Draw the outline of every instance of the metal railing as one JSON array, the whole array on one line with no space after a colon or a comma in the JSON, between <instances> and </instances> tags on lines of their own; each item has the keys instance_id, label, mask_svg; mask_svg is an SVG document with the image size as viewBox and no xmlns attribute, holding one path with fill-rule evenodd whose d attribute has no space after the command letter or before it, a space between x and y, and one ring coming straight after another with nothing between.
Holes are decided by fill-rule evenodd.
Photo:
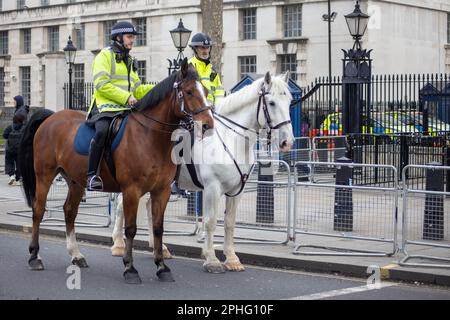
<instances>
[{"instance_id":1,"label":"metal railing","mask_svg":"<svg viewBox=\"0 0 450 320\"><path fill-rule=\"evenodd\" d=\"M450 172L450 166L416 165L408 165L402 170L403 188L402 249L405 256L399 263L402 266L450 268L450 192L444 190L445 173ZM426 188L421 188L414 184L410 184L407 179L408 173L412 171L422 171L427 178ZM409 250L412 246L420 248L420 254L410 254ZM408 262L412 259L420 260L418 262Z\"/></svg>"},{"instance_id":2,"label":"metal railing","mask_svg":"<svg viewBox=\"0 0 450 320\"><path fill-rule=\"evenodd\" d=\"M311 244L300 244L295 247L293 254L310 255L346 255L369 256L391 256L397 252L397 215L398 199L397 184L373 186L356 186L352 184L352 169L370 166L365 164L326 162L299 162L295 165L321 166L330 167L336 170L336 183L314 183L312 178L309 182L300 182L295 178L294 193L294 239L298 234L356 240L361 241L387 243L385 247L378 250L363 250L352 247L351 243L343 241L333 241L334 245L328 245L322 240L318 240ZM393 175L398 174L393 166L377 165L377 167L393 171ZM306 247L320 249L323 251L299 251ZM342 247L335 246L336 243L342 243ZM368 248L372 248L372 245L368 244Z\"/></svg>"}]
</instances>

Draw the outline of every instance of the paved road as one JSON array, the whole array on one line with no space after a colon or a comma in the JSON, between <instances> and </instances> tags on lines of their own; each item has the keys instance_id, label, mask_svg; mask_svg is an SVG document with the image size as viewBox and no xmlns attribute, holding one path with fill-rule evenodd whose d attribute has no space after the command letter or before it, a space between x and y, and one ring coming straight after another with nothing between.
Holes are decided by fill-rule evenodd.
<instances>
[{"instance_id":1,"label":"paved road","mask_svg":"<svg viewBox=\"0 0 450 320\"><path fill-rule=\"evenodd\" d=\"M112 257L108 247L82 243L81 250L86 257L91 268L81 270L80 289L68 290L66 283L71 274L65 274L70 261L63 239L45 237L41 238L41 253L46 270L38 272L29 271L27 267L29 235L0 230L0 300L8 299L157 299L202 300L206 299L219 300L233 300L323 299L450 299L450 289L389 283L381 283L387 287L375 290L369 290L365 281L333 276L251 267L240 273L209 274L201 270L202 261L196 259L176 258L168 261L176 281L172 283L160 283L155 276L156 269L151 254L144 252L135 252L135 266L140 272L143 284L135 286L125 284L122 278L123 266L121 258Z\"/></svg>"}]
</instances>

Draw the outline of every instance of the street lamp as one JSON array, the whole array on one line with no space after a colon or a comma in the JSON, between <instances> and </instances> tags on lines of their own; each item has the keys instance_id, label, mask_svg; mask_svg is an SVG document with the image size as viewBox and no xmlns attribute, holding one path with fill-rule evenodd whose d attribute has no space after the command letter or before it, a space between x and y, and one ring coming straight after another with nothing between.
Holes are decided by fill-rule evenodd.
<instances>
[{"instance_id":1,"label":"street lamp","mask_svg":"<svg viewBox=\"0 0 450 320\"><path fill-rule=\"evenodd\" d=\"M343 121L343 134L356 133L361 133L362 125L362 116L365 112L367 121L369 121L370 111L371 90L370 86L372 69L372 60L370 56L372 50L366 50L361 48L360 40L363 36L367 27L369 16L360 10L359 1L356 1L355 7L353 12L345 16L349 31L355 42L352 49L348 50L343 50L344 54L343 65L343 107L342 111Z\"/></svg>"},{"instance_id":2,"label":"street lamp","mask_svg":"<svg viewBox=\"0 0 450 320\"><path fill-rule=\"evenodd\" d=\"M66 46L63 50L65 54L65 59L67 64L69 64L69 109L72 109L72 97L72 67L74 63L77 49L73 44L70 35Z\"/></svg>"},{"instance_id":3,"label":"street lamp","mask_svg":"<svg viewBox=\"0 0 450 320\"><path fill-rule=\"evenodd\" d=\"M366 14L361 12L360 8L359 1L356 1L355 7L353 12L345 16L346 22L350 33L354 39L355 43L353 49L357 48L361 49L360 40L364 34L368 24L369 16Z\"/></svg>"},{"instance_id":4,"label":"street lamp","mask_svg":"<svg viewBox=\"0 0 450 320\"><path fill-rule=\"evenodd\" d=\"M192 31L184 27L181 17L178 26L174 29L169 31L171 35L173 42L174 46L176 47L179 52L177 58L172 61L168 58L169 64L169 75L174 71L178 70L182 61L184 57L183 52L187 45Z\"/></svg>"}]
</instances>

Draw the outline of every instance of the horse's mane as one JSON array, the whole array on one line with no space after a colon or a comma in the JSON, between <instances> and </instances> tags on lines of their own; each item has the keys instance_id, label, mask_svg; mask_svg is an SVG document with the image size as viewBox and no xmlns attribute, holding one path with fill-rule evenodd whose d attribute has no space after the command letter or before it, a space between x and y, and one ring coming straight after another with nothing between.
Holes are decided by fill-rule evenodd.
<instances>
[{"instance_id":1,"label":"horse's mane","mask_svg":"<svg viewBox=\"0 0 450 320\"><path fill-rule=\"evenodd\" d=\"M147 108L150 108L157 105L166 98L166 96L172 92L174 83L180 80L181 76L181 70L173 73L165 79L161 81L140 100L139 110L143 110ZM187 74L185 80L198 80L198 75L194 70L189 67L187 70Z\"/></svg>"},{"instance_id":2,"label":"horse's mane","mask_svg":"<svg viewBox=\"0 0 450 320\"><path fill-rule=\"evenodd\" d=\"M217 109L219 113L225 116L233 113L247 106L252 104L259 96L258 94L262 86L264 78L259 78L249 85L232 94L229 95L222 99L219 104ZM288 84L278 77L273 76L271 79L272 84L271 87L271 92L283 92L289 95L291 99L292 97L289 91Z\"/></svg>"}]
</instances>

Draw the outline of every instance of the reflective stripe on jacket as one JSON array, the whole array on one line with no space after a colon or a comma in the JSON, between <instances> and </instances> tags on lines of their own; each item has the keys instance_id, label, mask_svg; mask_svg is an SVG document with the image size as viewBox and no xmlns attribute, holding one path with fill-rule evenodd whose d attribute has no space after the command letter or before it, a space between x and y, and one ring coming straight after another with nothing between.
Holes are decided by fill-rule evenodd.
<instances>
[{"instance_id":1,"label":"reflective stripe on jacket","mask_svg":"<svg viewBox=\"0 0 450 320\"><path fill-rule=\"evenodd\" d=\"M189 59L189 61L196 69L200 80L202 84L206 87L208 91L208 95L207 100L208 98L209 103L214 104L215 100L220 99L224 97L224 90L221 82L220 75L216 73L213 79L210 78L213 73L213 68L211 63L207 64L204 62L198 59L195 56Z\"/></svg>"},{"instance_id":2,"label":"reflective stripe on jacket","mask_svg":"<svg viewBox=\"0 0 450 320\"><path fill-rule=\"evenodd\" d=\"M132 95L139 100L149 91L155 86L153 85L142 85L138 75L133 69L131 59L130 71L129 72L123 59L120 63L115 62L116 53L109 47L102 49L95 58L92 66L93 70L94 93L92 101L96 103L97 108L99 112L128 110L131 108L127 104L128 98ZM93 105L92 103L89 110L90 114Z\"/></svg>"}]
</instances>

